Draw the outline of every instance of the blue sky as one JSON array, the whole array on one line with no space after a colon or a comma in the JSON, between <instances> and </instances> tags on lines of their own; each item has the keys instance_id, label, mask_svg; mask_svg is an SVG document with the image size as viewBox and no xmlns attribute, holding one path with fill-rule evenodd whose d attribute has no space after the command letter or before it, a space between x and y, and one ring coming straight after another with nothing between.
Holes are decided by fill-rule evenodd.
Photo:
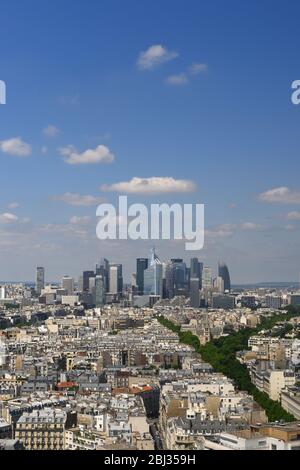
<instances>
[{"instance_id":1,"label":"blue sky","mask_svg":"<svg viewBox=\"0 0 300 470\"><path fill-rule=\"evenodd\" d=\"M117 191L102 191L100 186L132 181L133 177L143 178L160 177L193 182L197 187L196 191L183 193L176 190L161 194L130 194L131 202L204 202L207 234L204 250L196 254L207 264L215 266L220 257L228 263L234 282L277 281L297 280L300 269L300 215L299 146L300 108L291 104L291 82L300 78L298 45L300 4L296 1L209 1L80 0L1 0L0 56L0 78L7 84L7 104L0 107L0 152L1 172L0 201L0 279L33 279L36 264L45 265L49 281L67 273L77 276L103 256L124 263L127 278L134 269L134 258L148 253L152 242L99 242L95 236L95 203L82 205L84 195L116 202ZM157 244L160 258L182 256L188 259L196 253L184 252L183 245L162 242ZM90 163L88 150L93 150L98 163Z\"/></svg>"}]
</instances>

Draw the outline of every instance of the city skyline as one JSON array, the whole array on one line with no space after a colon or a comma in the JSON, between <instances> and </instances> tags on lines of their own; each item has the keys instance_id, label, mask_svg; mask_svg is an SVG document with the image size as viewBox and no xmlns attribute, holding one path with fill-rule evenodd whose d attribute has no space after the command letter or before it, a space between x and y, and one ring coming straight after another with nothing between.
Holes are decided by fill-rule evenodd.
<instances>
[{"instance_id":1,"label":"city skyline","mask_svg":"<svg viewBox=\"0 0 300 470\"><path fill-rule=\"evenodd\" d=\"M43 6L34 0L21 4L15 1L2 1L3 26L0 32L1 79L6 83L6 104L0 106L0 158L2 175L0 218L0 279L20 281L32 279L32 266L45 265L51 279L56 279L66 270L72 277L102 256L116 259L123 264L126 279L133 270L132 258L148 251L149 243L142 241L100 241L96 239L96 206L103 200L114 204L120 194L128 195L131 203L203 203L205 207L205 247L196 255L208 265L216 265L219 259L225 258L230 266L233 283L292 281L298 279L299 265L300 198L298 144L299 108L291 102L292 84L298 77L297 48L299 4L289 10L281 1L249 4L245 7L235 0L230 1L230 9L219 1L203 4L191 1L187 10L182 1L167 1L158 13L149 9L146 16L141 2L133 1L126 6L128 21L124 22L124 5L115 0L100 3L92 0L86 8L78 0L71 4L54 1ZM157 242L162 258L191 257L184 249L184 241Z\"/></svg>"}]
</instances>

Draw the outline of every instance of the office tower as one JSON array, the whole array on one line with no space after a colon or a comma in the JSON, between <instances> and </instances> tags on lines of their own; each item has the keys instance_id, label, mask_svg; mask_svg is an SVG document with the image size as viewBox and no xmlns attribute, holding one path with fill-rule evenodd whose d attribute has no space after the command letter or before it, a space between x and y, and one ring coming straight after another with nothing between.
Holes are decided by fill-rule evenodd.
<instances>
[{"instance_id":1,"label":"office tower","mask_svg":"<svg viewBox=\"0 0 300 470\"><path fill-rule=\"evenodd\" d=\"M74 280L73 278L68 276L64 276L62 279L61 284L62 289L64 289L65 290L67 295L73 295L74 291Z\"/></svg>"},{"instance_id":2,"label":"office tower","mask_svg":"<svg viewBox=\"0 0 300 470\"><path fill-rule=\"evenodd\" d=\"M90 277L89 280L89 292L93 294L94 293L95 283L96 278L94 277Z\"/></svg>"},{"instance_id":3,"label":"office tower","mask_svg":"<svg viewBox=\"0 0 300 470\"><path fill-rule=\"evenodd\" d=\"M100 275L104 278L103 279L105 290L107 293L109 290L109 261L105 258L101 258L100 262L96 265L96 275Z\"/></svg>"},{"instance_id":4,"label":"office tower","mask_svg":"<svg viewBox=\"0 0 300 470\"><path fill-rule=\"evenodd\" d=\"M190 262L190 279L193 278L199 278L199 284L200 290L202 287L202 279L203 263L199 262L198 258L192 258Z\"/></svg>"},{"instance_id":5,"label":"office tower","mask_svg":"<svg viewBox=\"0 0 300 470\"><path fill-rule=\"evenodd\" d=\"M218 292L220 293L224 293L224 281L222 277L218 276L215 280L215 286Z\"/></svg>"},{"instance_id":6,"label":"office tower","mask_svg":"<svg viewBox=\"0 0 300 470\"><path fill-rule=\"evenodd\" d=\"M226 292L230 292L231 288L231 285L229 271L227 266L224 262L220 262L218 266L218 273L221 278L222 276L222 278L224 282L224 291Z\"/></svg>"},{"instance_id":7,"label":"office tower","mask_svg":"<svg viewBox=\"0 0 300 470\"><path fill-rule=\"evenodd\" d=\"M105 284L102 275L97 275L95 279L95 289L94 287L95 293L95 305L96 307L100 307L104 305L105 303Z\"/></svg>"},{"instance_id":8,"label":"office tower","mask_svg":"<svg viewBox=\"0 0 300 470\"><path fill-rule=\"evenodd\" d=\"M138 295L143 295L144 291L144 272L148 267L148 259L146 258L139 258L138 260L137 258L136 278L136 282Z\"/></svg>"},{"instance_id":9,"label":"office tower","mask_svg":"<svg viewBox=\"0 0 300 470\"><path fill-rule=\"evenodd\" d=\"M84 271L83 274L83 292L89 292L89 281L90 277L95 277L95 275L94 271Z\"/></svg>"},{"instance_id":10,"label":"office tower","mask_svg":"<svg viewBox=\"0 0 300 470\"><path fill-rule=\"evenodd\" d=\"M44 290L45 282L45 271L44 267L37 267L36 272L36 291L38 295L40 295L42 290L43 288Z\"/></svg>"},{"instance_id":11,"label":"office tower","mask_svg":"<svg viewBox=\"0 0 300 470\"><path fill-rule=\"evenodd\" d=\"M191 307L195 308L199 308L200 302L199 280L199 278L190 278L190 303Z\"/></svg>"},{"instance_id":12,"label":"office tower","mask_svg":"<svg viewBox=\"0 0 300 470\"><path fill-rule=\"evenodd\" d=\"M162 279L162 275L163 267L161 262L155 253L154 247L151 252L150 265L144 272L144 294L151 295L158 295L162 297L163 284Z\"/></svg>"},{"instance_id":13,"label":"office tower","mask_svg":"<svg viewBox=\"0 0 300 470\"><path fill-rule=\"evenodd\" d=\"M182 259L172 259L165 265L165 273L164 275L165 279L166 297L170 299L177 295L180 295L187 287L187 269L185 264Z\"/></svg>"},{"instance_id":14,"label":"office tower","mask_svg":"<svg viewBox=\"0 0 300 470\"><path fill-rule=\"evenodd\" d=\"M200 278L200 262L199 264L198 258L192 258L190 261L190 277L193 278Z\"/></svg>"},{"instance_id":15,"label":"office tower","mask_svg":"<svg viewBox=\"0 0 300 470\"><path fill-rule=\"evenodd\" d=\"M174 274L172 262L167 262L169 263L166 263L164 271L165 271L164 275L165 281L165 297L169 299L173 298L175 294L174 278Z\"/></svg>"},{"instance_id":16,"label":"office tower","mask_svg":"<svg viewBox=\"0 0 300 470\"><path fill-rule=\"evenodd\" d=\"M79 276L78 280L78 284L77 288L79 292L82 292L83 290L83 276Z\"/></svg>"},{"instance_id":17,"label":"office tower","mask_svg":"<svg viewBox=\"0 0 300 470\"><path fill-rule=\"evenodd\" d=\"M211 289L212 287L212 271L210 267L204 267L203 269L202 286L203 289Z\"/></svg>"},{"instance_id":18,"label":"office tower","mask_svg":"<svg viewBox=\"0 0 300 470\"><path fill-rule=\"evenodd\" d=\"M174 285L174 293L175 295L179 295L187 286L187 280L186 265L183 261L182 259L171 259L173 273Z\"/></svg>"},{"instance_id":19,"label":"office tower","mask_svg":"<svg viewBox=\"0 0 300 470\"><path fill-rule=\"evenodd\" d=\"M111 264L109 270L109 292L113 294L121 294L123 290L123 282L122 269L122 265L120 264Z\"/></svg>"}]
</instances>

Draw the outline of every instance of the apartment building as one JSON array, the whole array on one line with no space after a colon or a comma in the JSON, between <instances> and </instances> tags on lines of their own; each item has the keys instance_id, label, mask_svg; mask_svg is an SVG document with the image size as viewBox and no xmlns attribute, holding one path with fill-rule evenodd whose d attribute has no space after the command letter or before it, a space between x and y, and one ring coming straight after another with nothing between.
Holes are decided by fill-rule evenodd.
<instances>
[{"instance_id":1,"label":"apartment building","mask_svg":"<svg viewBox=\"0 0 300 470\"><path fill-rule=\"evenodd\" d=\"M21 416L16 425L15 438L22 441L26 450L65 450L65 427L67 418L67 414L63 411L59 410L45 409L43 410L36 410L31 413L25 413Z\"/></svg>"}]
</instances>

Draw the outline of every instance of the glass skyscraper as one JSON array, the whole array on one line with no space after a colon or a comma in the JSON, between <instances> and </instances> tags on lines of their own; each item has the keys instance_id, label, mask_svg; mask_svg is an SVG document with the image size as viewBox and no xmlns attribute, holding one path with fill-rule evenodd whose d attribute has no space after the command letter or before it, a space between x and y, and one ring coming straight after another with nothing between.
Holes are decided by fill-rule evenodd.
<instances>
[{"instance_id":1,"label":"glass skyscraper","mask_svg":"<svg viewBox=\"0 0 300 470\"><path fill-rule=\"evenodd\" d=\"M227 265L223 262L219 262L218 269L218 275L223 279L224 283L224 289L225 293L227 291L229 292L231 289L231 284L229 272Z\"/></svg>"}]
</instances>

